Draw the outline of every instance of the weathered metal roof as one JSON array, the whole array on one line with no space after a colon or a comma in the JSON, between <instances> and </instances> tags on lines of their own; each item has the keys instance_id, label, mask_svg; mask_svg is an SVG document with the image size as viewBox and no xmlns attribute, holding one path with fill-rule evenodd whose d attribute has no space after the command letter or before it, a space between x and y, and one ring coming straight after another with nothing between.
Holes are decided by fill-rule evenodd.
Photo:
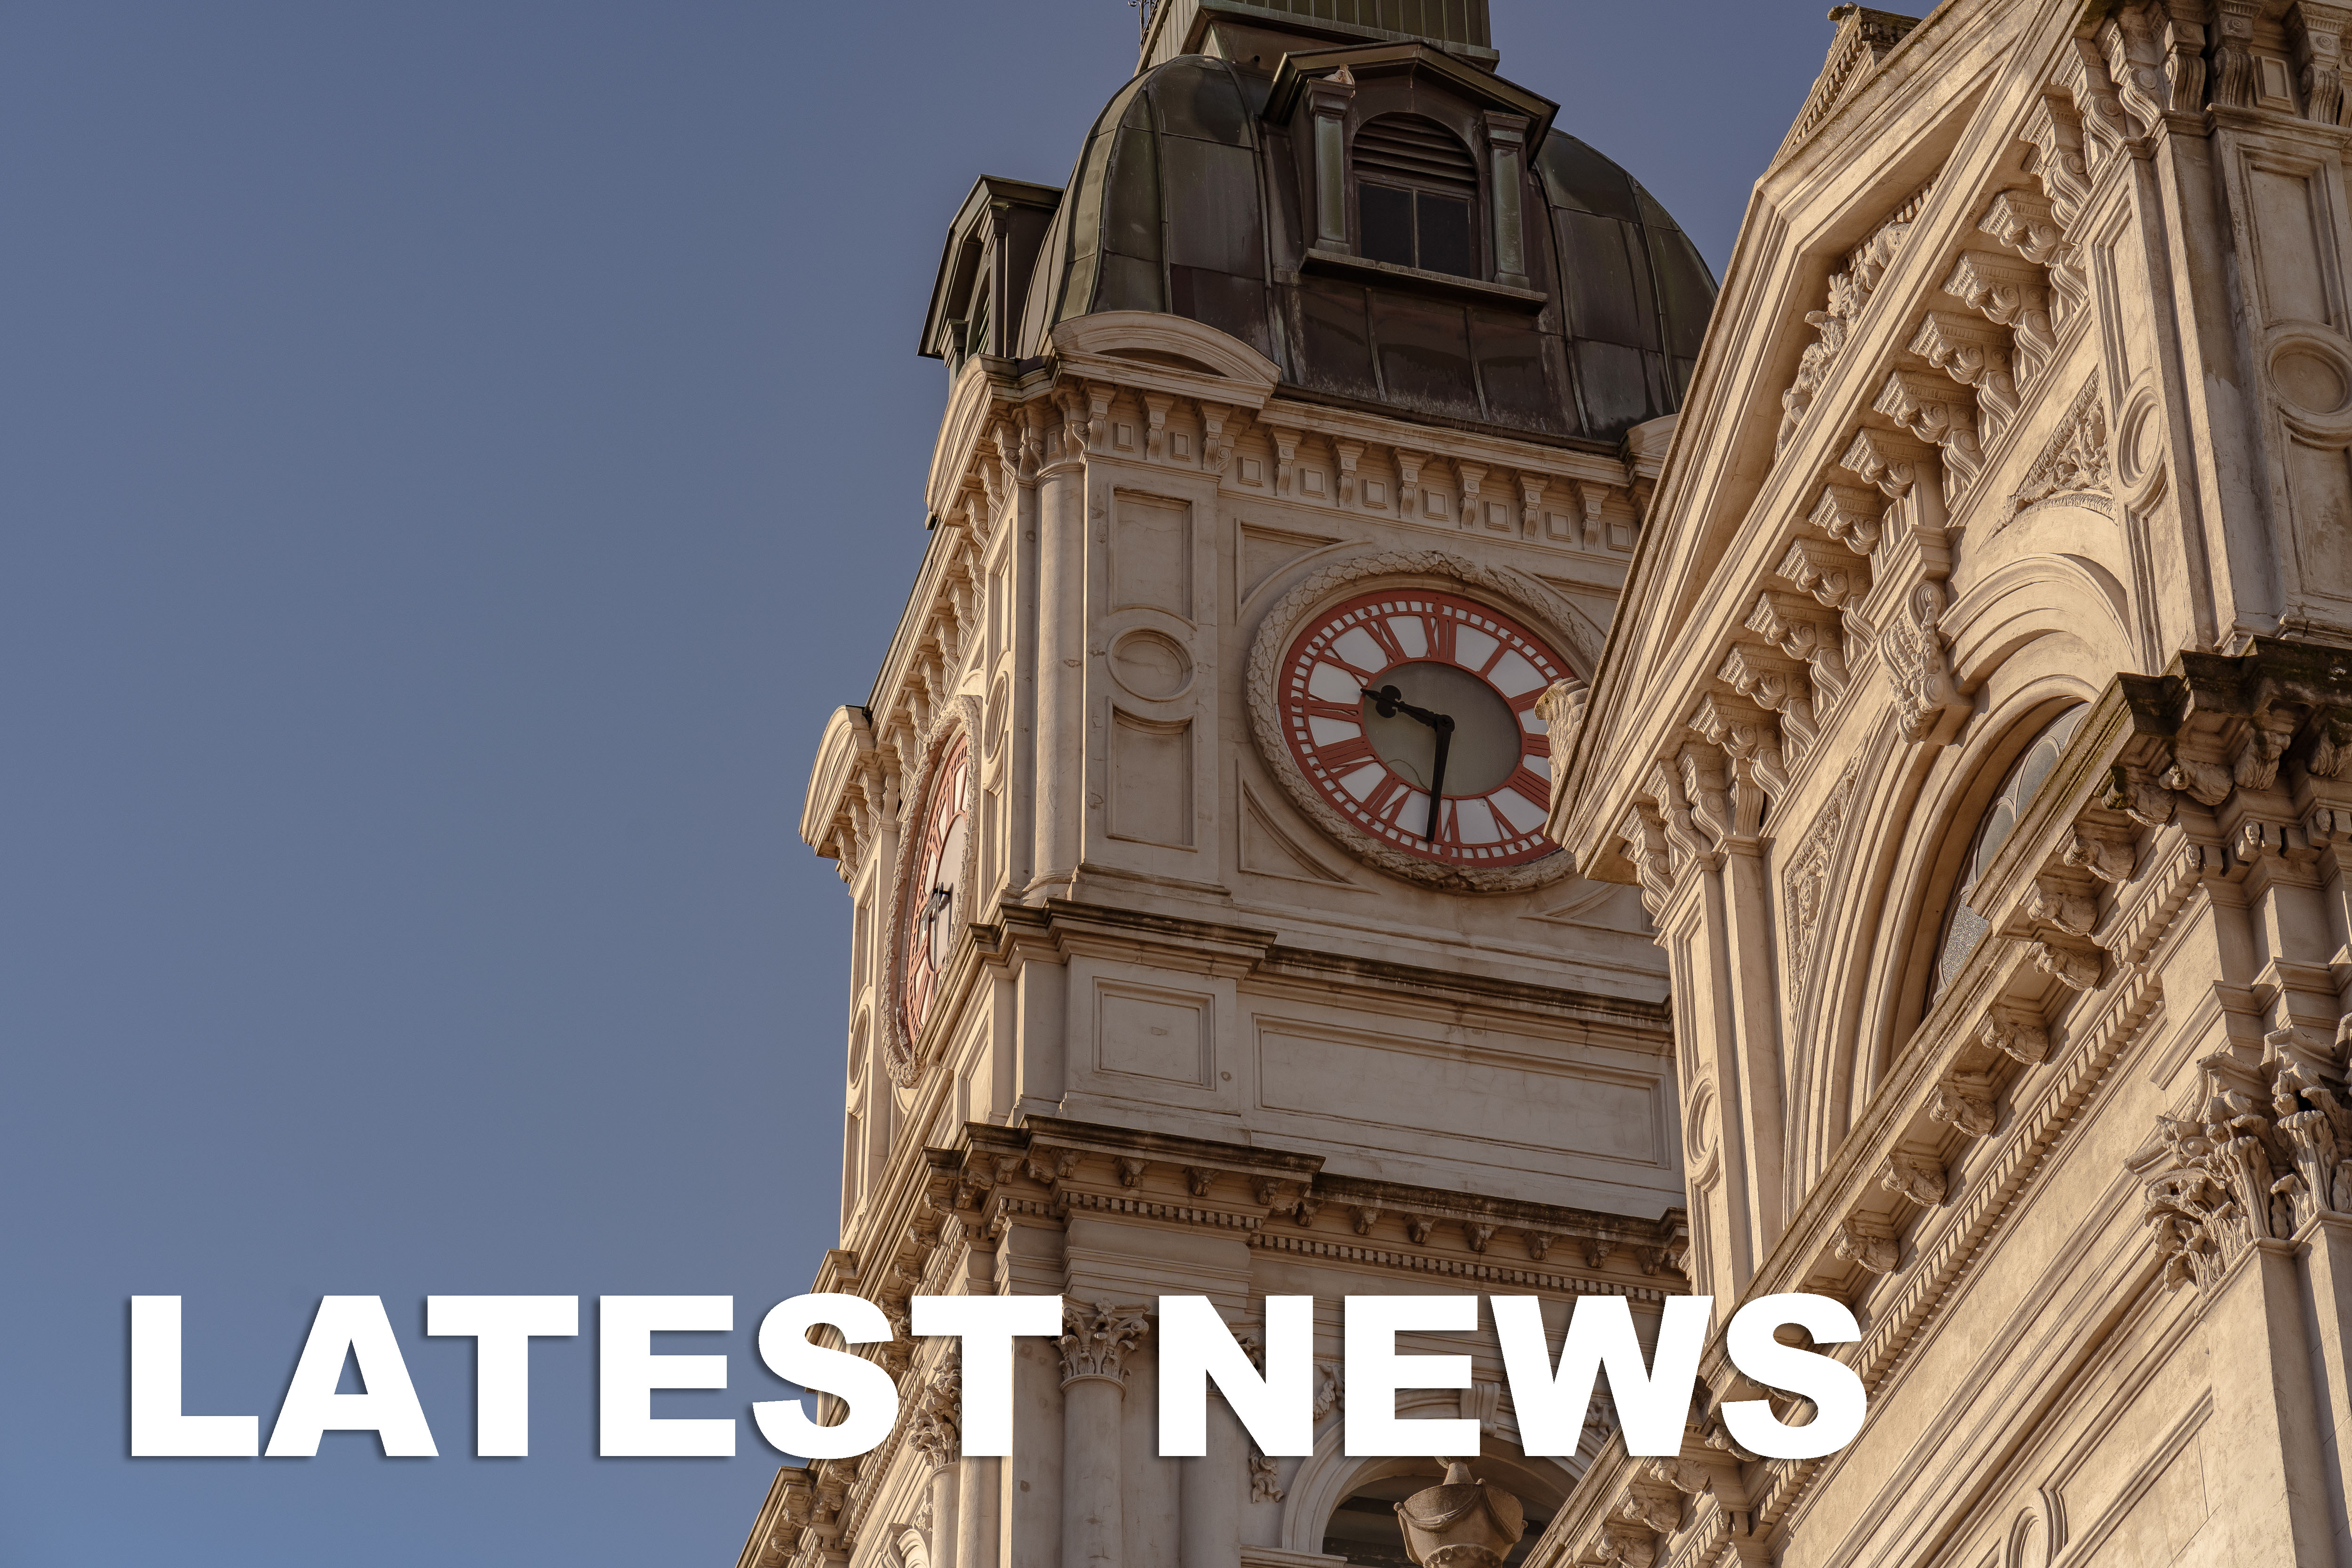
<instances>
[{"instance_id":1,"label":"weathered metal roof","mask_svg":"<svg viewBox=\"0 0 2352 1568\"><path fill-rule=\"evenodd\" d=\"M1276 80L1208 56L1177 57L1124 85L1092 126L1025 289L1021 324L1006 353L1037 356L1055 323L1094 311L1122 310L1172 312L1225 331L1281 366L1286 385L1336 401L1527 433L1613 443L1631 426L1677 409L1713 304L1715 279L1675 220L1622 168L1580 140L1545 125L1551 105L1498 79L1475 98L1456 79L1474 74L1420 45L1380 48L1381 111L1461 140L1465 157L1479 146L1479 115L1497 107L1525 110L1541 142L1523 176L1529 288L1508 288L1476 276L1448 277L1310 249L1300 230L1302 164L1287 126L1265 117Z\"/></svg>"}]
</instances>

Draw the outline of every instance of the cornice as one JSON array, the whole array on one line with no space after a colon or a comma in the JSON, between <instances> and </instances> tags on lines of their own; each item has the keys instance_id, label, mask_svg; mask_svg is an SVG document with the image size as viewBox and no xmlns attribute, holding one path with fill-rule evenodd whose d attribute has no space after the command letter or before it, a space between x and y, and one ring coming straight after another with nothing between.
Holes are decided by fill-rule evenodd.
<instances>
[{"instance_id":1,"label":"cornice","mask_svg":"<svg viewBox=\"0 0 2352 1568\"><path fill-rule=\"evenodd\" d=\"M1670 1005L1442 969L1276 944L1268 946L1255 973L1265 976L1314 981L1344 980L1353 988L1383 990L1425 997L1433 994L1490 1007L1520 1018L1531 1013L1606 1025L1649 1040L1664 1040L1673 1019Z\"/></svg>"},{"instance_id":2,"label":"cornice","mask_svg":"<svg viewBox=\"0 0 2352 1568\"><path fill-rule=\"evenodd\" d=\"M823 731L805 795L799 832L803 840L822 856L832 839L846 790L865 759L872 753L875 744L869 710L861 706L845 705L836 709Z\"/></svg>"},{"instance_id":3,"label":"cornice","mask_svg":"<svg viewBox=\"0 0 2352 1568\"><path fill-rule=\"evenodd\" d=\"M1271 124L1287 123L1308 81L1346 69L1358 76L1428 71L1467 100L1528 118L1528 146L1539 146L1558 110L1558 104L1491 71L1465 64L1435 47L1421 41L1359 45L1286 54L1276 72L1263 117Z\"/></svg>"},{"instance_id":4,"label":"cornice","mask_svg":"<svg viewBox=\"0 0 2352 1568\"><path fill-rule=\"evenodd\" d=\"M2200 886L2294 874L2311 829L2269 820L2314 809L2296 801L2339 786L2352 757L2336 737L2352 732L2352 682L2336 650L2264 639L2242 656L2182 655L2164 678L2117 676L2102 693L1979 886L1992 929L1910 1039L1740 1298L1810 1289L1855 1301L1864 1336L1837 1352L1874 1392L1885 1387L1921 1337L1992 1251L1996 1237L2127 1051L2164 1023L2166 996L2153 958ZM1764 1526L1786 1519L1834 1464L1772 1460L1747 1490ZM1719 1331L1701 1357L1702 1376L1721 1399L1744 1387ZM2315 1059L2327 1047L2295 1041L2291 1028L2263 1037L2264 1047ZM2154 1142L2126 1163L2143 1177L2164 1154ZM2315 972L2302 983L2332 999L2334 978Z\"/></svg>"},{"instance_id":5,"label":"cornice","mask_svg":"<svg viewBox=\"0 0 2352 1568\"><path fill-rule=\"evenodd\" d=\"M1927 414L1889 402L1898 384L1937 391L1944 401L1974 411L1974 388L1954 360L1946 372L1906 368L1916 363L1921 302L1934 294L1955 249L2000 253L2007 243L1969 223L2019 134L2027 98L2004 92L1989 113L1984 100L2006 63L1977 46L2018 13L1980 10L1968 27L1937 20L1915 31L1903 46L1914 79L1907 91L1936 86L1953 106L1933 120L1914 116L1911 161L1941 160L1911 231L1867 295L1793 439L1771 456L1759 413L1777 361L1764 347L1790 329L1790 284L1806 274L1796 245L1786 237L1798 207L1780 205L1771 247L1748 243L1758 216L1777 203L1811 202L1834 194L1759 188L1722 301L1743 331L1731 332L1721 307L1701 361L1685 421L1710 437L1705 448L1677 439L1661 479L1605 658L1559 789L1569 808L1554 816L1560 840L1590 877L1634 881L1633 869L1615 852L1615 838L1633 799L1644 789L1648 760L1673 754L1685 714L1701 693L1720 684L1725 648L1755 628L1757 594L1786 571L1781 556L1820 524L1811 493L1825 482L1853 483L1843 470L1856 426L1894 437L1886 426ZM1981 529L2005 521L1996 508L1990 471L2030 422L2022 409L1995 423L1986 453L1939 453L1962 478L1950 527ZM2061 339L2042 345L2028 410L2074 388L2055 369L2067 363L2090 313L2080 304L2070 310ZM1967 68L1965 81L1931 83L1922 63L1937 38L1971 52L1959 61L1944 60L1938 70ZM1875 641L1867 626L1847 638L1852 661ZM1840 195L1834 217L1851 227L1855 197ZM1728 492L1742 472L1759 477L1744 499ZM1913 566L1938 582L1945 574L1941 557ZM1872 546L1834 535L1838 549L1866 556ZM1908 661L1924 639L1906 631L1898 650ZM1949 694L1935 740L1949 740ZM1903 163L1906 153L1873 154L1872 164ZM1768 294L1784 302L1770 312L1751 308ZM1874 147L1895 131L1895 123L1876 126ZM1885 556L1874 563L1881 578L1895 575ZM1950 331L1965 328L1964 312L1951 315Z\"/></svg>"},{"instance_id":6,"label":"cornice","mask_svg":"<svg viewBox=\"0 0 2352 1568\"><path fill-rule=\"evenodd\" d=\"M752 1524L745 1545L739 1556L738 1568L780 1568L797 1549L797 1539L790 1549L782 1545L780 1539L786 1520L788 1490L795 1487L806 1490L814 1473L805 1466L783 1466L774 1477Z\"/></svg>"},{"instance_id":7,"label":"cornice","mask_svg":"<svg viewBox=\"0 0 2352 1568\"><path fill-rule=\"evenodd\" d=\"M1676 1205L1654 1219L1326 1172L1319 1155L1034 1115L1012 1127L969 1123L954 1150L930 1152L936 1193L952 1193L952 1205L993 1236L1013 1222L1059 1224L1072 1213L1105 1213L1168 1224L1243 1231L1251 1246L1403 1271L1654 1299L1688 1286L1680 1270L1688 1242L1687 1215ZM1584 1259L1586 1274L1542 1267L1556 1245Z\"/></svg>"},{"instance_id":8,"label":"cornice","mask_svg":"<svg viewBox=\"0 0 2352 1568\"><path fill-rule=\"evenodd\" d=\"M1274 930L1051 899L1038 905L1001 900L992 921L973 928L984 963L1007 965L1029 950L1059 961L1076 952L1151 952L1157 960L1251 980L1318 987L1336 982L1419 1001L1520 1020L1533 1015L1610 1032L1629 1044L1654 1050L1666 1048L1672 1016L1667 1004L1283 943Z\"/></svg>"}]
</instances>

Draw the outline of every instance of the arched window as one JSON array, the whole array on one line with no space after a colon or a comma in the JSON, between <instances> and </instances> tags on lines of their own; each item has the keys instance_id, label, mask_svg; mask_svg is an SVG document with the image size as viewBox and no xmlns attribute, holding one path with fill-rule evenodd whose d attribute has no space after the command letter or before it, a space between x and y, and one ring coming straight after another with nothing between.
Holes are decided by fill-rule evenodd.
<instances>
[{"instance_id":1,"label":"arched window","mask_svg":"<svg viewBox=\"0 0 2352 1568\"><path fill-rule=\"evenodd\" d=\"M2067 709L2047 724L2012 764L1975 830L1967 853L1956 873L1953 889L1946 908L1934 973L1929 977L1927 1002L1930 1007L1958 973L1989 927L1987 920L1967 902L1982 873L2000 848L2088 710L2079 705Z\"/></svg>"},{"instance_id":2,"label":"arched window","mask_svg":"<svg viewBox=\"0 0 2352 1568\"><path fill-rule=\"evenodd\" d=\"M1369 121L1357 131L1352 153L1359 216L1360 254L1370 259L1463 277L1478 276L1474 234L1478 191L1477 167L1469 150L1450 132L1434 121L1416 115L1391 114Z\"/></svg>"}]
</instances>

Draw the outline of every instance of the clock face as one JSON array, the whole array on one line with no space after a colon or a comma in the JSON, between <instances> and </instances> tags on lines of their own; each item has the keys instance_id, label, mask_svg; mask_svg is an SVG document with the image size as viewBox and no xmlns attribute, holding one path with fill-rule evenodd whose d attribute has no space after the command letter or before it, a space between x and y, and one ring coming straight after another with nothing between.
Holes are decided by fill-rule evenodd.
<instances>
[{"instance_id":1,"label":"clock face","mask_svg":"<svg viewBox=\"0 0 2352 1568\"><path fill-rule=\"evenodd\" d=\"M923 813L900 917L898 991L901 1019L909 1046L919 1037L936 997L939 981L948 963L958 925L970 814L969 741L960 734L940 758Z\"/></svg>"},{"instance_id":2,"label":"clock face","mask_svg":"<svg viewBox=\"0 0 2352 1568\"><path fill-rule=\"evenodd\" d=\"M1539 832L1547 813L1551 765L1545 723L1534 711L1542 692L1570 671L1549 645L1513 616L1456 594L1416 589L1359 595L1316 617L1291 645L1277 682L1284 738L1305 779L1349 822L1409 854L1449 866L1503 867L1528 863L1558 851Z\"/></svg>"}]
</instances>

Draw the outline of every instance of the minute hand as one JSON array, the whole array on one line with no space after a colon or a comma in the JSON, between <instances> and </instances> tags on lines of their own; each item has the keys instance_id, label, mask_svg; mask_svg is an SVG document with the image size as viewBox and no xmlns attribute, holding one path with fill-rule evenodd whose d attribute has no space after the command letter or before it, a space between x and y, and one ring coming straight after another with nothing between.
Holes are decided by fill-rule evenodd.
<instances>
[{"instance_id":1,"label":"minute hand","mask_svg":"<svg viewBox=\"0 0 2352 1568\"><path fill-rule=\"evenodd\" d=\"M1427 830L1423 836L1425 840L1433 845L1437 842L1444 778L1451 736L1455 721L1449 716L1437 714L1435 724L1435 753L1433 763Z\"/></svg>"}]
</instances>

